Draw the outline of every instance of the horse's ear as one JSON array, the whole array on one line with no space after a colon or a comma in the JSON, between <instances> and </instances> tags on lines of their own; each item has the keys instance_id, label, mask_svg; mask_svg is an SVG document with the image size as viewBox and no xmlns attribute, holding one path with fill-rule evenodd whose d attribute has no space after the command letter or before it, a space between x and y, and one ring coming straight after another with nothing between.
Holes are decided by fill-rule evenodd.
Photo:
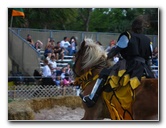
<instances>
[{"instance_id":1,"label":"horse's ear","mask_svg":"<svg viewBox=\"0 0 166 128\"><path fill-rule=\"evenodd\" d=\"M86 43L84 39L83 42L81 44L81 49L83 46L84 48Z\"/></svg>"}]
</instances>

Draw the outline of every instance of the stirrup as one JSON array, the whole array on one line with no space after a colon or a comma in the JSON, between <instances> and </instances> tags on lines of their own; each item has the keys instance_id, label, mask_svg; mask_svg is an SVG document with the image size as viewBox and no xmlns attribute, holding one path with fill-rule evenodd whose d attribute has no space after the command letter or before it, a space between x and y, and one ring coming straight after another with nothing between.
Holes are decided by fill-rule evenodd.
<instances>
[{"instance_id":1,"label":"stirrup","mask_svg":"<svg viewBox=\"0 0 166 128\"><path fill-rule=\"evenodd\" d=\"M93 107L95 105L95 101L94 101L89 98L89 95L87 95L82 98L83 102L88 106L86 107Z\"/></svg>"}]
</instances>

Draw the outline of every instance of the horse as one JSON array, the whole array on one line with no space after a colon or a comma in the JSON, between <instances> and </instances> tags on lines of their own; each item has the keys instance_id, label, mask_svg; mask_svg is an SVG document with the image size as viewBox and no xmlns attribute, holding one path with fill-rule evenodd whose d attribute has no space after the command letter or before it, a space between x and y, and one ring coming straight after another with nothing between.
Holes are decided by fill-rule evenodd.
<instances>
[{"instance_id":1,"label":"horse","mask_svg":"<svg viewBox=\"0 0 166 128\"><path fill-rule=\"evenodd\" d=\"M108 80L108 78L105 84L110 86L105 86L105 88L102 92L97 101L93 107L87 107L85 103L82 100L83 107L85 111L83 118L80 120L100 120L105 118L109 118L112 120L158 120L159 116L158 115L159 110L158 109L158 79L156 78L142 78L141 81L140 85L134 85L136 86L131 88L130 84L124 85L126 86L119 86L118 82L117 85L113 86L113 82ZM107 54L101 46L95 43L92 39L88 38L86 38L81 44L79 49L77 53L75 55L75 63L73 69L73 71L75 75L75 85L80 86L82 90L80 96L85 96L90 94L96 81L99 76L99 74L102 70L103 68L107 68L113 66L114 64L108 59L107 58Z\"/></svg>"}]
</instances>

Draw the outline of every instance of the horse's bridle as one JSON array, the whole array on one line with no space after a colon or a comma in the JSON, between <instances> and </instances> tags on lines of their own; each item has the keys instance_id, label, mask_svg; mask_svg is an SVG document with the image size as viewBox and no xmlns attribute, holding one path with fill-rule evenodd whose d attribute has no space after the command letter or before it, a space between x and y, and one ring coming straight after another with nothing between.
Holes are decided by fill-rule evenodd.
<instances>
[{"instance_id":1,"label":"horse's bridle","mask_svg":"<svg viewBox=\"0 0 166 128\"><path fill-rule=\"evenodd\" d=\"M104 67L106 63L105 61L100 61L102 62L92 68L86 69L85 70L81 69L82 66L84 66L80 64L79 67L80 65L80 72L82 73L78 73L75 69L76 69L76 65L78 65L78 61L82 62L80 61L82 61L82 56L80 55L84 55L83 54L88 47L86 46L84 46L84 48L78 51L75 56L75 62L73 66L73 70L75 77L75 85L78 85L82 87L82 90L84 90L89 83L95 80L99 77L99 74L94 73L94 70L104 68Z\"/></svg>"},{"instance_id":2,"label":"horse's bridle","mask_svg":"<svg viewBox=\"0 0 166 128\"><path fill-rule=\"evenodd\" d=\"M93 76L93 69L95 68L91 69L90 69L86 72L80 76L77 76L75 79L75 83L76 85L80 85L82 88L83 91L89 83L96 80L99 76L99 74L97 74Z\"/></svg>"},{"instance_id":3,"label":"horse's bridle","mask_svg":"<svg viewBox=\"0 0 166 128\"><path fill-rule=\"evenodd\" d=\"M75 70L76 64L78 60L77 58L73 66L73 71L75 76L77 77L81 76L80 75L79 76Z\"/></svg>"}]
</instances>

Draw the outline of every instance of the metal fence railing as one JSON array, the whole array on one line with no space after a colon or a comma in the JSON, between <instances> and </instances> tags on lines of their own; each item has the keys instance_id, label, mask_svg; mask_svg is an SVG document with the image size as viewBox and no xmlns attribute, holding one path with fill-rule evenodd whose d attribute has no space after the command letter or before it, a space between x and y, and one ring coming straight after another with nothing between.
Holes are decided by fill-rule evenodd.
<instances>
[{"instance_id":1,"label":"metal fence railing","mask_svg":"<svg viewBox=\"0 0 166 128\"><path fill-rule=\"evenodd\" d=\"M47 39L50 37L54 38L55 42L63 40L64 37L66 36L70 38L70 37L75 36L77 40L79 46L81 41L86 37L92 38L93 39L97 41L100 41L104 47L108 46L110 41L113 40L117 40L120 33L116 33L100 32L93 32L75 31L57 30L38 29L23 28L13 28L17 33L19 35L23 38L26 38L27 34L30 34L32 37L34 41L41 40L45 46L47 42ZM159 46L158 45L158 35L147 35L151 40L153 43L153 47Z\"/></svg>"},{"instance_id":2,"label":"metal fence railing","mask_svg":"<svg viewBox=\"0 0 166 128\"><path fill-rule=\"evenodd\" d=\"M20 69L27 74L31 76L33 75L34 69L38 69L39 71L40 67L40 54L28 43L27 42L27 41L20 36L11 29L9 27L8 36L9 40L8 41L8 54L9 56L14 62L18 64Z\"/></svg>"},{"instance_id":3,"label":"metal fence railing","mask_svg":"<svg viewBox=\"0 0 166 128\"><path fill-rule=\"evenodd\" d=\"M70 38L71 36L75 36L77 38L78 46L79 46L81 41L86 37L89 37L99 41L103 44L104 47L107 47L110 41L111 40L115 39L116 40L118 39L119 33L114 33L94 32L90 32L76 31L52 30L40 29L20 28L14 28L10 29L9 27L9 34L8 47L9 57L16 62L19 66L19 68L23 69L23 70L28 73L31 77L35 68L36 69L40 70L40 55L33 47L29 45L25 39L27 36L27 34L30 34L35 43L37 40L41 40L42 41L44 45L43 44L42 50L44 50L46 44L48 39L48 37L50 37L54 38L55 42L63 40L63 37L66 36ZM158 35L146 35L152 40L153 44L153 47L158 46Z\"/></svg>"}]
</instances>

